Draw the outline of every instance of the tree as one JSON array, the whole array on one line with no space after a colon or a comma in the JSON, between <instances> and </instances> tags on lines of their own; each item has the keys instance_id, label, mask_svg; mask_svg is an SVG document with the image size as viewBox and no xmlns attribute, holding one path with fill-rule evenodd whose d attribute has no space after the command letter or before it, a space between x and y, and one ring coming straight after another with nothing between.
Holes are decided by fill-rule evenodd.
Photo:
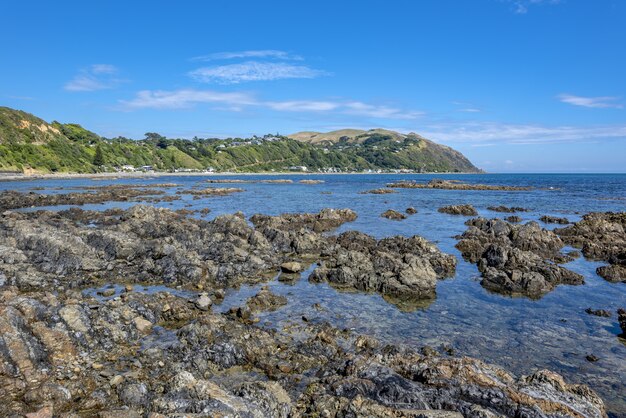
<instances>
[{"instance_id":1,"label":"tree","mask_svg":"<svg viewBox=\"0 0 626 418\"><path fill-rule=\"evenodd\" d=\"M104 165L105 164L103 151L100 145L97 145L95 152L94 158L93 159L93 163L96 167L100 167Z\"/></svg>"}]
</instances>

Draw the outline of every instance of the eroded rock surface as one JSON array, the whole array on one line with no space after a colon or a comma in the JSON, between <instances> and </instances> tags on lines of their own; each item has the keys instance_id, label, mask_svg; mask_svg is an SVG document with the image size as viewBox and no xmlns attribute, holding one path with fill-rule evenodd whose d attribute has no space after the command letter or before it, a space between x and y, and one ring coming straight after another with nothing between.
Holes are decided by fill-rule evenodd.
<instances>
[{"instance_id":1,"label":"eroded rock surface","mask_svg":"<svg viewBox=\"0 0 626 418\"><path fill-rule=\"evenodd\" d=\"M382 217L392 220L402 220L406 219L406 215L403 214L397 211L390 209L381 214L381 218Z\"/></svg>"},{"instance_id":2,"label":"eroded rock surface","mask_svg":"<svg viewBox=\"0 0 626 418\"><path fill-rule=\"evenodd\" d=\"M590 259L606 261L610 265L598 267L597 273L608 281L615 282L626 282L626 212L615 213L611 212L604 213L592 213L584 215L582 220L569 227L555 229L555 233L559 235L566 244L581 249L584 256Z\"/></svg>"},{"instance_id":3,"label":"eroded rock surface","mask_svg":"<svg viewBox=\"0 0 626 418\"><path fill-rule=\"evenodd\" d=\"M477 210L473 206L469 204L464 204L460 205L451 205L442 207L438 209L438 212L443 213L454 215L477 216L478 214Z\"/></svg>"},{"instance_id":4,"label":"eroded rock surface","mask_svg":"<svg viewBox=\"0 0 626 418\"><path fill-rule=\"evenodd\" d=\"M0 218L0 416L22 416L31 412L44 416L146 417L177 416L288 417L292 416L455 417L525 416L530 418L559 417L606 417L603 401L585 386L567 384L559 375L544 370L521 378L475 359L441 356L433 350L423 354L406 347L382 344L374 339L307 319L277 331L253 325L255 312L279 308L287 299L264 288L243 307L226 314L216 313L212 304L224 288L257 281L265 268L277 271L285 256L280 249L285 243L291 254L305 244L292 245L294 238L322 243L325 259L313 275L358 289L391 294L428 296L433 293L436 280L454 273L456 260L422 238L396 237L378 240L356 231L329 238L317 232L329 229L357 216L351 211L336 211L281 217L256 217L258 229L252 228L240 214L219 217L210 222L186 218L171 211L141 205L128 210L5 213ZM104 280L125 285L128 281L202 287L202 292L186 298L169 292L141 293L141 286L125 286L122 293L105 298L91 296L79 288ZM288 235L294 225L298 233Z\"/></svg>"},{"instance_id":5,"label":"eroded rock surface","mask_svg":"<svg viewBox=\"0 0 626 418\"><path fill-rule=\"evenodd\" d=\"M481 284L488 289L500 293L525 296L537 298L550 291L560 284L583 284L584 280L582 276L558 265L557 262L569 261L570 257L563 255L560 251L564 246L563 241L553 232L543 229L535 222L530 222L524 225L514 225L499 219L474 218L466 223L470 227L459 237L460 241L456 245L466 260L476 264L483 277Z\"/></svg>"},{"instance_id":6,"label":"eroded rock surface","mask_svg":"<svg viewBox=\"0 0 626 418\"><path fill-rule=\"evenodd\" d=\"M374 292L399 300L426 299L434 297L437 279L452 276L456 268L456 257L438 251L437 246L418 236L409 238L401 237L386 238L378 241L369 235L354 231L350 231L337 236L322 254L323 258L321 265L314 270L309 278L313 282L327 282L338 288Z\"/></svg>"}]
</instances>

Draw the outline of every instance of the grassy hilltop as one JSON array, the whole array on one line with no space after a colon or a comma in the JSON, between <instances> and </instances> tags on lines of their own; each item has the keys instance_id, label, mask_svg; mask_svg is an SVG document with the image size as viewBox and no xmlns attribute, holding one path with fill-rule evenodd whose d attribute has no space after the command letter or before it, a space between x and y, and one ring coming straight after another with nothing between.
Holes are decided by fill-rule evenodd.
<instances>
[{"instance_id":1,"label":"grassy hilltop","mask_svg":"<svg viewBox=\"0 0 626 418\"><path fill-rule=\"evenodd\" d=\"M404 134L383 130L343 130L326 133L302 132L288 136L268 135L261 137L220 139L216 138L170 139L155 133L147 133L144 139L136 140L125 138L104 138L76 124L49 123L28 113L0 106L0 171L35 173L66 172L89 173L115 170L125 166L150 166L163 171L179 169L249 172L286 171L293 166L305 166L310 171L334 171L393 170L403 169L427 172L479 172L477 168L462 154L448 147L440 145L414 134Z\"/></svg>"}]
</instances>

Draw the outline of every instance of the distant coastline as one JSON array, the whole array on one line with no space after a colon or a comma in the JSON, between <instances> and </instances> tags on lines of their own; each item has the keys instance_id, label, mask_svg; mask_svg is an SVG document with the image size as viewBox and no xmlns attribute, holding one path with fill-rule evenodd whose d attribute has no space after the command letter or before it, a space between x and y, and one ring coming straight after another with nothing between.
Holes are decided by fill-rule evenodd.
<instances>
[{"instance_id":1,"label":"distant coastline","mask_svg":"<svg viewBox=\"0 0 626 418\"><path fill-rule=\"evenodd\" d=\"M480 173L470 172L450 172L442 173L438 172L422 173L366 172L350 172L334 173L312 172L171 172L154 171L150 172L115 172L93 173L53 173L31 174L0 174L0 182L47 180L55 179L59 180L68 179L110 179L112 180L125 178L127 179L140 178L171 177L187 177L200 176L204 177L221 176L301 176L340 175L439 175L443 176L452 175L470 175L491 174L484 172Z\"/></svg>"}]
</instances>

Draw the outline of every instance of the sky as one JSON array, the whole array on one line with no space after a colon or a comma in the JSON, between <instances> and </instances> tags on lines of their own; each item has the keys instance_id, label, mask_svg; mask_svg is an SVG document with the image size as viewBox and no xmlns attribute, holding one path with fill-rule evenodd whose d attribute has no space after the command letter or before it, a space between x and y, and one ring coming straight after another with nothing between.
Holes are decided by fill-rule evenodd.
<instances>
[{"instance_id":1,"label":"sky","mask_svg":"<svg viewBox=\"0 0 626 418\"><path fill-rule=\"evenodd\" d=\"M2 59L0 63L0 105L27 111L46 120L80 124L102 136L143 138L145 132L157 132L168 137L223 137L334 130L344 128L384 128L417 133L463 152L474 164L490 172L626 172L626 0L497 0L223 1L20 1L2 3Z\"/></svg>"}]
</instances>

